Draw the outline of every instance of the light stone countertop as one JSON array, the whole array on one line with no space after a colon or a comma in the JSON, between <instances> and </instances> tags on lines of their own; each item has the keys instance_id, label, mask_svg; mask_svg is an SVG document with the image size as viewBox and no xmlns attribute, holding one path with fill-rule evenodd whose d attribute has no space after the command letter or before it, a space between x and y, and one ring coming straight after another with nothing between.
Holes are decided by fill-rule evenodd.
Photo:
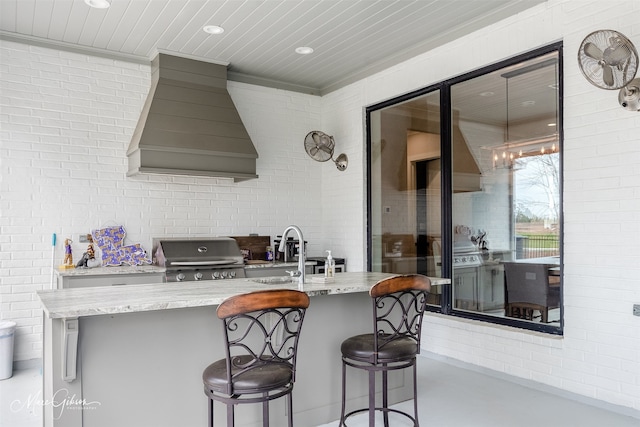
<instances>
[{"instance_id":1,"label":"light stone countertop","mask_svg":"<svg viewBox=\"0 0 640 427\"><path fill-rule=\"evenodd\" d=\"M269 289L298 289L298 282L292 283L265 284L257 282L262 279L244 279L235 279L150 284L138 285L114 286L47 290L36 291L46 316L50 318L73 318L85 316L125 313L218 305L227 298L237 294ZM347 272L337 274L331 283L313 283L313 277L319 278L323 275L307 275L307 281L304 285L304 291L311 296L366 292L378 281L396 275L392 273ZM437 278L430 278L433 286L449 284L451 279Z\"/></svg>"}]
</instances>

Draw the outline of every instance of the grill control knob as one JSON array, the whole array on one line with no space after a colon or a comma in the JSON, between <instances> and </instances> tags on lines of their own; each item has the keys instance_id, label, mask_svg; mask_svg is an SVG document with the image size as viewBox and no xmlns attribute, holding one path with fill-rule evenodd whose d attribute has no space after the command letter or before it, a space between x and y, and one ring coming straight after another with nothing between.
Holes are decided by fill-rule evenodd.
<instances>
[{"instance_id":1,"label":"grill control knob","mask_svg":"<svg viewBox=\"0 0 640 427\"><path fill-rule=\"evenodd\" d=\"M217 271L216 271L212 273L212 277L215 281L215 279L219 279L220 277L220 273Z\"/></svg>"},{"instance_id":2,"label":"grill control knob","mask_svg":"<svg viewBox=\"0 0 640 427\"><path fill-rule=\"evenodd\" d=\"M227 272L225 271L224 270L221 274L223 279L227 277Z\"/></svg>"},{"instance_id":3,"label":"grill control knob","mask_svg":"<svg viewBox=\"0 0 640 427\"><path fill-rule=\"evenodd\" d=\"M183 281L186 277L183 273L179 273L176 278L178 282L179 281Z\"/></svg>"},{"instance_id":4,"label":"grill control knob","mask_svg":"<svg viewBox=\"0 0 640 427\"><path fill-rule=\"evenodd\" d=\"M230 271L229 273L229 277L231 278L235 278L236 274L236 272L234 271Z\"/></svg>"},{"instance_id":5,"label":"grill control knob","mask_svg":"<svg viewBox=\"0 0 640 427\"><path fill-rule=\"evenodd\" d=\"M196 281L201 280L202 280L203 276L204 275L200 272L196 272L198 273L195 273L194 277Z\"/></svg>"}]
</instances>

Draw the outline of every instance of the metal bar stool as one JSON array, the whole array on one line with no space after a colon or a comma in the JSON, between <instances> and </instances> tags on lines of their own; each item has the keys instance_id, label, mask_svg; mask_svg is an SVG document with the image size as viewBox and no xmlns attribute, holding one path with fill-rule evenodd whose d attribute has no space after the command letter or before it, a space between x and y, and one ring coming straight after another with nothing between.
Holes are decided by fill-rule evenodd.
<instances>
[{"instance_id":1,"label":"metal bar stool","mask_svg":"<svg viewBox=\"0 0 640 427\"><path fill-rule=\"evenodd\" d=\"M411 419L416 427L418 426L417 383L416 357L420 350L420 340L422 320L431 283L427 277L422 275L404 275L385 279L375 284L370 290L373 307L373 333L354 336L347 339L341 344L342 360L342 403L340 426L346 426L345 420L353 414L369 411L369 427L375 427L375 411L382 411L385 426L389 427L389 412L399 413ZM388 382L387 375L389 371L403 369L413 367L413 386L414 416L388 407ZM346 405L346 366L367 371L369 376L369 407L352 411L345 415ZM378 371L382 372L382 407L376 407L375 390L375 375Z\"/></svg>"},{"instance_id":2,"label":"metal bar stool","mask_svg":"<svg viewBox=\"0 0 640 427\"><path fill-rule=\"evenodd\" d=\"M223 322L226 357L211 364L203 372L204 391L209 398L209 426L214 427L214 400L226 404L227 414L227 427L234 427L234 406L238 404L253 403L262 403L263 426L269 426L269 401L287 395L288 426L293 427L292 394L295 377L297 346L304 315L309 304L309 298L305 293L293 290L267 290L234 296L225 300L217 309L217 315Z\"/></svg>"}]
</instances>

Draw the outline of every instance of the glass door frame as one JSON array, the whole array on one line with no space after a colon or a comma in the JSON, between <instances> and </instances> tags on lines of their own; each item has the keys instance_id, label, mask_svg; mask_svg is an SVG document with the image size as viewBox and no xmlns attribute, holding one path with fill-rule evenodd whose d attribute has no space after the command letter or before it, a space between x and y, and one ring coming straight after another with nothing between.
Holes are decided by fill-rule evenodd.
<instances>
[{"instance_id":1,"label":"glass door frame","mask_svg":"<svg viewBox=\"0 0 640 427\"><path fill-rule=\"evenodd\" d=\"M560 292L560 325L555 325L529 322L509 317L490 316L477 312L459 310L452 307L452 285L446 285L442 287L440 307L428 305L428 310L450 315L557 335L562 335L564 327L563 280L564 238L563 197L563 171L564 167L563 148L563 42L559 41L449 79L370 106L365 107L366 169L367 201L366 211L367 217L367 270L372 271L373 262L372 253L373 244L372 215L372 178L371 163L372 159L371 118L372 113L435 91L440 91L441 171L441 207L442 277L451 279L453 275L453 197L452 136L451 87L456 84L553 52L557 52L558 64L558 104L557 108L558 122L558 138L560 142L559 157L560 166L559 175L559 215L560 275L561 279Z\"/></svg>"}]
</instances>

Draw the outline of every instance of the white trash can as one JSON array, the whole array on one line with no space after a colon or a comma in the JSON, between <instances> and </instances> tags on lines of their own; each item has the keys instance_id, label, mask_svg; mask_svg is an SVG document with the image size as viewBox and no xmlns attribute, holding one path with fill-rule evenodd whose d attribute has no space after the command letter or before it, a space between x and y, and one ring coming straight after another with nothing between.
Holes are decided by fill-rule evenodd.
<instances>
[{"instance_id":1,"label":"white trash can","mask_svg":"<svg viewBox=\"0 0 640 427\"><path fill-rule=\"evenodd\" d=\"M13 372L13 357L14 337L16 326L16 322L10 321L0 321L0 381L11 377Z\"/></svg>"}]
</instances>

